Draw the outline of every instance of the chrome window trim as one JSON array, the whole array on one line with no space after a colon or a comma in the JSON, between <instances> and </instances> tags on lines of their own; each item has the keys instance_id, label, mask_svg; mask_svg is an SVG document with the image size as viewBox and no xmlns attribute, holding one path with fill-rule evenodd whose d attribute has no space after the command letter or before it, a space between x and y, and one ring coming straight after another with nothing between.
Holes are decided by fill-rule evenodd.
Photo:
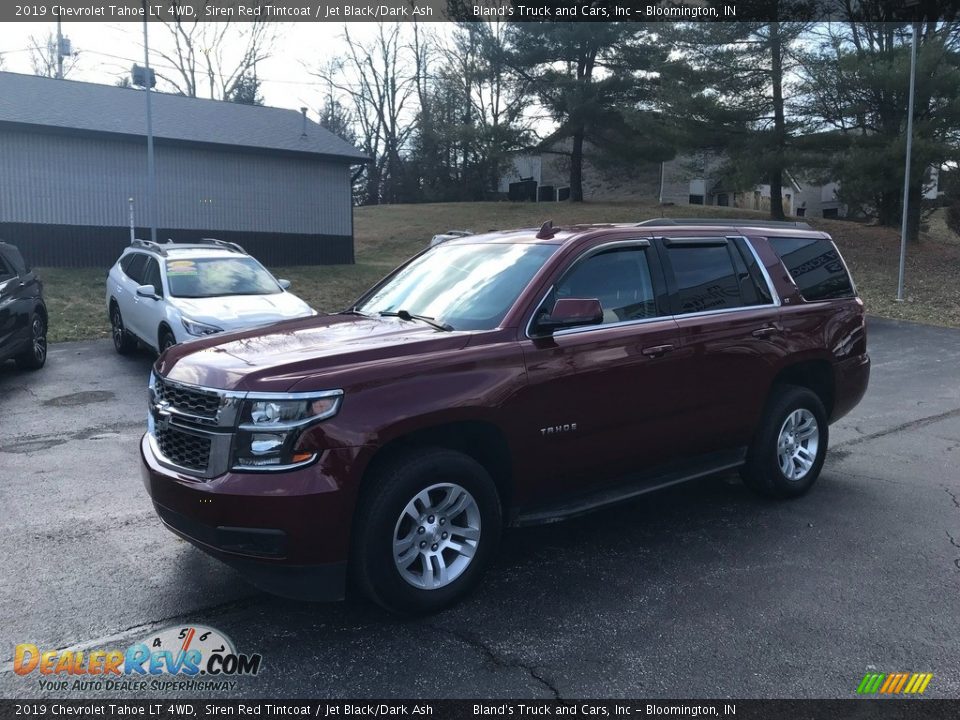
<instances>
[{"instance_id":1,"label":"chrome window trim","mask_svg":"<svg viewBox=\"0 0 960 720\"><path fill-rule=\"evenodd\" d=\"M743 239L759 267L772 299L771 303L759 304L682 314L671 314L648 318L573 328L557 331L550 335L536 336L530 333L536 310L527 323L525 334L526 339L535 340L551 337L560 337L587 332L594 332L611 328L646 324L671 319L677 321L687 318L694 318L781 307L782 301L766 268L753 245L745 235L732 235L721 237L728 242L738 238ZM591 252L607 247L623 244L629 244L634 241L609 242L587 252ZM551 285L535 307L539 309L556 285ZM716 235L709 238L681 238L695 241L716 239ZM586 252L571 264L570 268L586 257ZM643 247L650 247L650 242L645 240L638 244Z\"/></svg>"},{"instance_id":2,"label":"chrome window trim","mask_svg":"<svg viewBox=\"0 0 960 720\"><path fill-rule=\"evenodd\" d=\"M550 337L564 336L609 329L660 322L675 319L670 315L664 315L651 318L645 318L614 323L608 323L592 326L577 327L564 329L553 333ZM541 339L549 336L537 336L529 339Z\"/></svg>"},{"instance_id":3,"label":"chrome window trim","mask_svg":"<svg viewBox=\"0 0 960 720\"><path fill-rule=\"evenodd\" d=\"M770 309L776 307L771 303L765 304L744 306L740 306L732 308L725 308L714 310L704 311L700 311L692 313L680 314L672 316L674 320L679 321L687 318L696 317L706 317L714 315L718 315L729 314L737 312L757 310Z\"/></svg>"},{"instance_id":4,"label":"chrome window trim","mask_svg":"<svg viewBox=\"0 0 960 720\"><path fill-rule=\"evenodd\" d=\"M774 285L767 269L749 238L743 235L736 235L732 236L727 236L729 240L742 239L749 249L757 264L766 283L772 299L774 307L781 307L782 303L781 298ZM765 303L759 307L768 307Z\"/></svg>"},{"instance_id":5,"label":"chrome window trim","mask_svg":"<svg viewBox=\"0 0 960 720\"><path fill-rule=\"evenodd\" d=\"M531 334L533 321L536 316L537 312L551 292L555 289L556 283L550 285L539 301L535 304L533 312L528 320L524 332L526 338L533 340L548 337L555 337L559 335L571 334L575 331L595 330L599 328L620 327L628 323L634 324L651 320L660 320L671 316L667 315L637 320L624 321L580 328L571 328L555 332L549 335L535 336ZM564 276L578 264L583 261L602 251L617 247L627 248L631 247L650 248L652 243L646 238L633 238L629 239L610 241L588 249L581 253L567 268L564 272Z\"/></svg>"},{"instance_id":6,"label":"chrome window trim","mask_svg":"<svg viewBox=\"0 0 960 720\"><path fill-rule=\"evenodd\" d=\"M859 295L853 275L852 275L839 247L832 238L824 238L831 242L847 274L853 293L853 297L859 297ZM838 298L829 298L832 299L840 299Z\"/></svg>"}]
</instances>

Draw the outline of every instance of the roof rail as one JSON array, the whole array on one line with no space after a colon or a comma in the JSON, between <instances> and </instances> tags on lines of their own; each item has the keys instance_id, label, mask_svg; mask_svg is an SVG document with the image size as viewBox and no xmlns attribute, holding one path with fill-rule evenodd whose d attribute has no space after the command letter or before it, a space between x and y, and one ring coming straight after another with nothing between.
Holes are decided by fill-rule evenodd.
<instances>
[{"instance_id":1,"label":"roof rail","mask_svg":"<svg viewBox=\"0 0 960 720\"><path fill-rule=\"evenodd\" d=\"M681 225L708 226L743 227L792 228L813 230L813 229L806 221L779 221L742 219L692 218L664 218L651 219L640 222L637 226L648 227L670 226Z\"/></svg>"},{"instance_id":2,"label":"roof rail","mask_svg":"<svg viewBox=\"0 0 960 720\"><path fill-rule=\"evenodd\" d=\"M243 247L236 243L213 238L201 238L201 243L211 243L242 254L247 254Z\"/></svg>"},{"instance_id":3,"label":"roof rail","mask_svg":"<svg viewBox=\"0 0 960 720\"><path fill-rule=\"evenodd\" d=\"M143 248L157 253L164 256L166 253L164 246L157 242L135 238L131 241L130 245Z\"/></svg>"},{"instance_id":4,"label":"roof rail","mask_svg":"<svg viewBox=\"0 0 960 720\"><path fill-rule=\"evenodd\" d=\"M135 239L131 242L131 246L141 247L146 250L157 253L162 256L166 256L169 250L192 249L198 249L207 248L214 245L225 250L246 255L246 251L239 244L212 238L201 238L200 240L190 243L175 243L171 238L163 244L147 240Z\"/></svg>"}]
</instances>

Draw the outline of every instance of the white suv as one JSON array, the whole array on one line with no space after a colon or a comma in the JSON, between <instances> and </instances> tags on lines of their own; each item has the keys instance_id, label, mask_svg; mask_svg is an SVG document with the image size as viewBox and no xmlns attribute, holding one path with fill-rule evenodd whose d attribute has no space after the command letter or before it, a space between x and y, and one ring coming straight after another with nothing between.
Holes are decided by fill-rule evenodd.
<instances>
[{"instance_id":1,"label":"white suv","mask_svg":"<svg viewBox=\"0 0 960 720\"><path fill-rule=\"evenodd\" d=\"M237 244L209 239L197 244L164 243L134 240L110 270L107 277L106 300L116 351L124 355L136 349L138 341L160 352L177 343L221 331L243 329L316 314L310 306L287 290L290 282L277 279Z\"/></svg>"}]
</instances>

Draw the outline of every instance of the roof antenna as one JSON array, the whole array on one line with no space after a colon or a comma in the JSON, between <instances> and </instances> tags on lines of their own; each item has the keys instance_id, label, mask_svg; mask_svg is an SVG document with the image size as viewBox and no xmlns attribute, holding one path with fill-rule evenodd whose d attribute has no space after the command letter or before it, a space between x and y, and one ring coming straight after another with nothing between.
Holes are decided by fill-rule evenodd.
<instances>
[{"instance_id":1,"label":"roof antenna","mask_svg":"<svg viewBox=\"0 0 960 720\"><path fill-rule=\"evenodd\" d=\"M554 235L558 232L559 228L555 228L552 220L544 222L536 236L537 239L552 239Z\"/></svg>"},{"instance_id":2,"label":"roof antenna","mask_svg":"<svg viewBox=\"0 0 960 720\"><path fill-rule=\"evenodd\" d=\"M308 108L304 106L300 108L302 115L303 121L301 138L307 138L307 114Z\"/></svg>"}]
</instances>

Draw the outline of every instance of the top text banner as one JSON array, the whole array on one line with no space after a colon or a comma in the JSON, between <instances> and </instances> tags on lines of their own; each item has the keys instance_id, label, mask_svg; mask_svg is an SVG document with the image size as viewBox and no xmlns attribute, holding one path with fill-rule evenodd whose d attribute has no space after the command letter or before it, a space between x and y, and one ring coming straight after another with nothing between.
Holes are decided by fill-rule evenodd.
<instances>
[{"instance_id":1,"label":"top text banner","mask_svg":"<svg viewBox=\"0 0 960 720\"><path fill-rule=\"evenodd\" d=\"M383 22L503 21L520 22L662 22L707 21L732 22L759 21L827 21L836 17L840 9L840 0L599 0L587 1L553 0L279 0L268 2L245 2L234 0L197 0L179 3L127 0L60 0L53 2L0 2L0 21L141 22L145 19L159 21L245 22L262 21L289 22ZM924 0L884 0L887 19L906 21L926 14Z\"/></svg>"}]
</instances>

